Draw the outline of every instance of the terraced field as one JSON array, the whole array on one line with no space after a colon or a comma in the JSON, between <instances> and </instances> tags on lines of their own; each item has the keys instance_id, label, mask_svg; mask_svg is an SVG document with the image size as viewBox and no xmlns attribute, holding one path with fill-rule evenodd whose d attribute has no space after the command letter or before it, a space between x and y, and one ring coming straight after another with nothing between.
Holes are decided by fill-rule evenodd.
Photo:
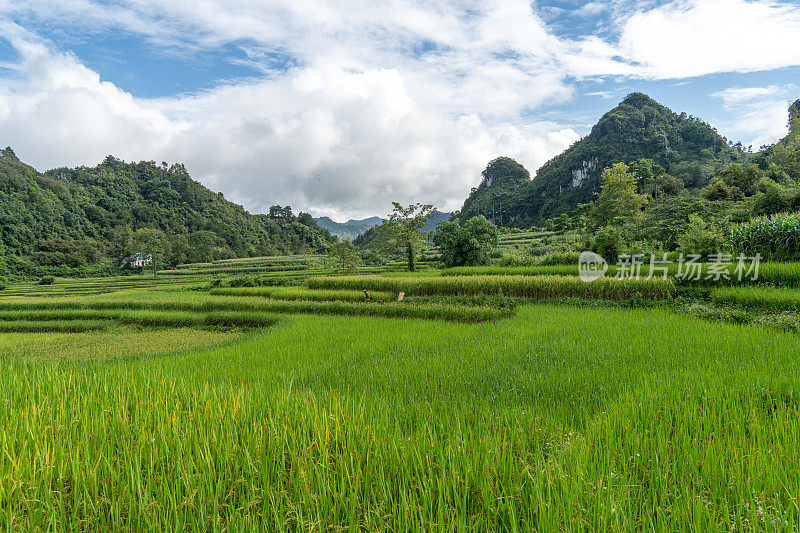
<instances>
[{"instance_id":1,"label":"terraced field","mask_svg":"<svg viewBox=\"0 0 800 533\"><path fill-rule=\"evenodd\" d=\"M0 522L13 530L51 530L54 524L78 524L85 530L163 529L270 530L643 530L792 530L800 526L796 457L800 451L800 336L770 328L701 320L680 311L689 297L698 305L800 312L795 303L797 264L762 265L767 281L746 285L696 286L662 279L579 281L571 265L543 265L526 269L427 270L412 275L395 267L364 267L354 276L338 276L317 257L275 257L196 264L149 276L55 280L54 285L15 284L0 293L0 447Z\"/></svg>"}]
</instances>

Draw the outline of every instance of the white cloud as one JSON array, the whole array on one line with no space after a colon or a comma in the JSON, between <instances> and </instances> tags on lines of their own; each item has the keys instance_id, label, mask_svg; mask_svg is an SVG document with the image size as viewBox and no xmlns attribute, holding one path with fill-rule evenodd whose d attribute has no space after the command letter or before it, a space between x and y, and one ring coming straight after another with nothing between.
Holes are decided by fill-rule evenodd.
<instances>
[{"instance_id":1,"label":"white cloud","mask_svg":"<svg viewBox=\"0 0 800 533\"><path fill-rule=\"evenodd\" d=\"M414 96L399 68L356 68L325 62L296 68L277 78L255 79L235 85L225 85L202 93L149 100L136 98L102 79L71 54L56 52L19 27L9 26L14 35L10 40L21 56L16 77L0 80L0 139L8 139L21 157L40 167L98 163L108 152L128 160L148 159L186 162L190 171L205 183L254 210L264 211L273 203L290 204L299 209L340 217L385 213L391 200L431 202L446 210L457 209L489 160L502 154L515 157L532 170L579 138L573 130L549 123L513 126L489 122L476 114L455 114L445 106L437 108L431 101ZM518 82L513 72L501 69L492 72L498 88ZM463 81L467 98L478 99L482 88L473 77ZM506 113L498 101L497 114Z\"/></svg>"},{"instance_id":2,"label":"white cloud","mask_svg":"<svg viewBox=\"0 0 800 533\"><path fill-rule=\"evenodd\" d=\"M776 95L785 91L775 85L771 85L767 87L751 87L739 88L741 87L730 88L710 94L710 97L719 98L723 100L725 105L727 106L753 100Z\"/></svg>"},{"instance_id":3,"label":"white cloud","mask_svg":"<svg viewBox=\"0 0 800 533\"><path fill-rule=\"evenodd\" d=\"M585 4L580 8L576 11L576 15L583 17L595 17L609 10L612 6L607 2L603 2L593 1Z\"/></svg>"},{"instance_id":4,"label":"white cloud","mask_svg":"<svg viewBox=\"0 0 800 533\"><path fill-rule=\"evenodd\" d=\"M735 0L678 0L655 9L635 13L627 17L620 28L619 53L627 62L638 66L638 73L642 76L661 79L691 77L720 72L747 72L772 69L800 64L800 6L786 2Z\"/></svg>"},{"instance_id":5,"label":"white cloud","mask_svg":"<svg viewBox=\"0 0 800 533\"><path fill-rule=\"evenodd\" d=\"M99 75L86 67L71 54L54 54L42 43L34 39L23 29L14 24L0 24L0 29L17 51L21 58L15 69L17 76L0 81L0 137L8 144L27 148L35 154L37 162L47 162L52 165L74 165L100 160L112 150L124 158L155 151L180 129L181 125L171 121L162 113L139 102L110 83L101 81ZM47 157L37 157L42 152L47 152Z\"/></svg>"},{"instance_id":6,"label":"white cloud","mask_svg":"<svg viewBox=\"0 0 800 533\"><path fill-rule=\"evenodd\" d=\"M727 131L739 138L748 139L747 144L752 144L755 149L766 144L771 144L777 141L788 133L788 108L797 90L797 86L790 84L785 86L771 85L764 87L734 87L713 93L711 97L721 99L725 108L733 115L733 119L720 125Z\"/></svg>"}]
</instances>

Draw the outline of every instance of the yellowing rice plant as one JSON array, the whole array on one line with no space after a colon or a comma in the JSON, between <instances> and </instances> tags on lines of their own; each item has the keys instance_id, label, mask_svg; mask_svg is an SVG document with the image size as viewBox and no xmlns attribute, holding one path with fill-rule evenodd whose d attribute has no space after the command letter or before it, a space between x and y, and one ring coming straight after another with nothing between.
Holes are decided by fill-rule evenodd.
<instances>
[{"instance_id":1,"label":"yellowing rice plant","mask_svg":"<svg viewBox=\"0 0 800 533\"><path fill-rule=\"evenodd\" d=\"M364 317L296 316L285 324L219 347L162 356L99 362L28 361L0 334L6 357L0 361L1 480L0 521L12 530L48 529L54 524L78 524L85 530L212 528L234 530L376 529L585 530L767 529L774 523L789 531L800 525L796 496L800 491L800 477L795 475L799 428L798 337L761 329L706 323L658 310L584 309L546 305L520 307L517 318L477 325Z\"/></svg>"}]
</instances>

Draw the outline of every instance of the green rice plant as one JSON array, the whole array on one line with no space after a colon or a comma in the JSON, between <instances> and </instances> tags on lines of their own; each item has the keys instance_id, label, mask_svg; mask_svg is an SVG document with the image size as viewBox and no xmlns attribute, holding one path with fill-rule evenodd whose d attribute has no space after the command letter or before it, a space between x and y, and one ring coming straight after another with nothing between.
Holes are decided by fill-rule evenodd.
<instances>
[{"instance_id":1,"label":"green rice plant","mask_svg":"<svg viewBox=\"0 0 800 533\"><path fill-rule=\"evenodd\" d=\"M718 304L724 304L773 310L789 310L800 311L800 289L777 288L767 287L725 287L716 289L711 292L712 301Z\"/></svg>"},{"instance_id":2,"label":"green rice plant","mask_svg":"<svg viewBox=\"0 0 800 533\"><path fill-rule=\"evenodd\" d=\"M284 300L312 300L335 301L366 301L366 296L363 291L311 290L299 287L249 287L245 288L215 288L210 291L211 295L260 297ZM371 301L391 301L398 297L394 293L373 291L369 293Z\"/></svg>"},{"instance_id":3,"label":"green rice plant","mask_svg":"<svg viewBox=\"0 0 800 533\"><path fill-rule=\"evenodd\" d=\"M529 298L542 298L574 297L620 299L636 297L659 299L670 298L676 289L670 280L654 279L622 279L604 278L588 283L571 276L514 276L476 275L466 276L395 278L372 276L358 276L331 278L317 278L309 279L308 286L313 289L327 289L374 290L398 292L403 291L411 295L442 295L499 294Z\"/></svg>"},{"instance_id":4,"label":"green rice plant","mask_svg":"<svg viewBox=\"0 0 800 533\"><path fill-rule=\"evenodd\" d=\"M483 276L491 275L502 276L540 276L544 275L559 276L578 276L578 261L571 265L545 265L523 266L482 266L460 267L453 267L441 270L440 274L443 276L470 276L474 275Z\"/></svg>"},{"instance_id":5,"label":"green rice plant","mask_svg":"<svg viewBox=\"0 0 800 533\"><path fill-rule=\"evenodd\" d=\"M211 267L199 269L187 269L189 268L160 271L162 276L190 276L205 275L228 274L258 273L275 272L290 272L307 270L310 268L306 265L292 265L260 266L260 265L245 267L218 267L211 265Z\"/></svg>"},{"instance_id":6,"label":"green rice plant","mask_svg":"<svg viewBox=\"0 0 800 533\"><path fill-rule=\"evenodd\" d=\"M800 213L784 214L756 219L736 227L732 231L730 239L731 245L735 252L753 256L760 254L763 258L773 260L800 259Z\"/></svg>"},{"instance_id":7,"label":"green rice plant","mask_svg":"<svg viewBox=\"0 0 800 533\"><path fill-rule=\"evenodd\" d=\"M9 530L186 530L201 524L217 530L389 530L571 531L796 530L800 525L800 478L796 475L800 374L800 337L761 328L705 322L659 309L578 308L549 305L520 306L516 317L480 325L415 320L402 323L365 317L299 316L281 326L214 347L158 356L82 361L24 361L26 335L0 334L0 403L2 500L0 521ZM41 333L55 356L85 336ZM129 327L120 342L110 332L86 333L110 346L123 345L135 332ZM141 336L172 333L162 329Z\"/></svg>"},{"instance_id":8,"label":"green rice plant","mask_svg":"<svg viewBox=\"0 0 800 533\"><path fill-rule=\"evenodd\" d=\"M118 319L120 323L128 325L135 325L151 327L196 327L205 326L224 327L257 328L269 327L277 323L277 319L271 316L262 313L220 312L206 314L193 312L161 312L149 311L143 312L127 311L119 314Z\"/></svg>"},{"instance_id":9,"label":"green rice plant","mask_svg":"<svg viewBox=\"0 0 800 533\"><path fill-rule=\"evenodd\" d=\"M22 309L7 311L0 311L0 321L59 321L82 320L107 319L114 319L119 316L119 312L111 312L104 310L82 309L47 309L26 308Z\"/></svg>"},{"instance_id":10,"label":"green rice plant","mask_svg":"<svg viewBox=\"0 0 800 533\"><path fill-rule=\"evenodd\" d=\"M4 321L0 320L0 333L32 333L55 332L64 332L75 333L99 330L106 328L114 323L107 320L48 320L44 321L32 320L24 320Z\"/></svg>"},{"instance_id":11,"label":"green rice plant","mask_svg":"<svg viewBox=\"0 0 800 533\"><path fill-rule=\"evenodd\" d=\"M270 299L261 297L223 296L209 297L202 294L186 293L177 298L168 294L146 293L137 298L130 296L102 300L95 298L53 300L41 299L18 302L0 302L0 311L21 311L32 312L37 310L54 312L59 310L130 311L159 311L193 313L237 312L250 313L327 314L351 316L371 316L393 318L415 318L469 322L481 322L509 316L512 310L472 306L437 304L418 305L408 302L372 302L289 300ZM190 326L185 316L175 315L175 327ZM139 323L145 325L146 318ZM156 320L152 325L159 325Z\"/></svg>"},{"instance_id":12,"label":"green rice plant","mask_svg":"<svg viewBox=\"0 0 800 533\"><path fill-rule=\"evenodd\" d=\"M736 257L723 268L725 276L718 279L713 274L710 263L699 263L699 280L696 275L678 278L680 267L677 260L667 266L667 277L677 285L696 285L701 286L770 284L794 287L800 286L800 262L760 262L757 279L753 280L752 275L745 275L750 266L750 262L746 261L741 281L738 274ZM578 264L573 266L565 265L510 267L493 266L457 267L441 270L441 276L485 276L489 275L524 276L540 276L544 275L565 276L574 276L578 274ZM608 267L606 277L615 277L619 270L618 265L613 264ZM641 267L640 277L647 277L650 267L647 259ZM663 277L661 272L655 272L653 277ZM683 272L686 273L687 267L683 266Z\"/></svg>"}]
</instances>

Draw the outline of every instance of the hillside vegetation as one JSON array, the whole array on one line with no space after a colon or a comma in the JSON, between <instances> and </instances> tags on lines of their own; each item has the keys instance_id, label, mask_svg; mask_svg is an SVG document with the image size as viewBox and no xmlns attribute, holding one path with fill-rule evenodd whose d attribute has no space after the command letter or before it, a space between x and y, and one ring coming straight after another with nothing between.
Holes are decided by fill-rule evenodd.
<instances>
[{"instance_id":1,"label":"hillside vegetation","mask_svg":"<svg viewBox=\"0 0 800 533\"><path fill-rule=\"evenodd\" d=\"M562 213L568 213L579 205L590 201L599 189L602 170L618 162L632 163L641 159L649 159L683 182L687 189L698 190L707 185L718 166L747 160L748 154L740 144L733 145L708 124L685 113L676 113L642 93L632 93L616 107L604 114L588 135L543 165L532 180L527 178L528 171L509 158L500 158L490 163L483 175L483 180L465 202L459 215L462 221L481 214L499 222L502 207L502 224L525 227Z\"/></svg>"},{"instance_id":2,"label":"hillside vegetation","mask_svg":"<svg viewBox=\"0 0 800 533\"><path fill-rule=\"evenodd\" d=\"M186 257L174 258L173 262L304 252L324 251L334 239L307 214L293 215L290 208L273 208L269 215L253 215L192 179L183 165L158 165L153 162L127 163L109 156L97 167L59 168L43 173L21 162L10 148L0 151L0 255L31 256L39 264L92 264L107 256L115 261L129 250L130 233L140 228L154 228L164 232L173 239L173 250L181 250ZM199 251L204 257L192 256Z\"/></svg>"}]
</instances>

